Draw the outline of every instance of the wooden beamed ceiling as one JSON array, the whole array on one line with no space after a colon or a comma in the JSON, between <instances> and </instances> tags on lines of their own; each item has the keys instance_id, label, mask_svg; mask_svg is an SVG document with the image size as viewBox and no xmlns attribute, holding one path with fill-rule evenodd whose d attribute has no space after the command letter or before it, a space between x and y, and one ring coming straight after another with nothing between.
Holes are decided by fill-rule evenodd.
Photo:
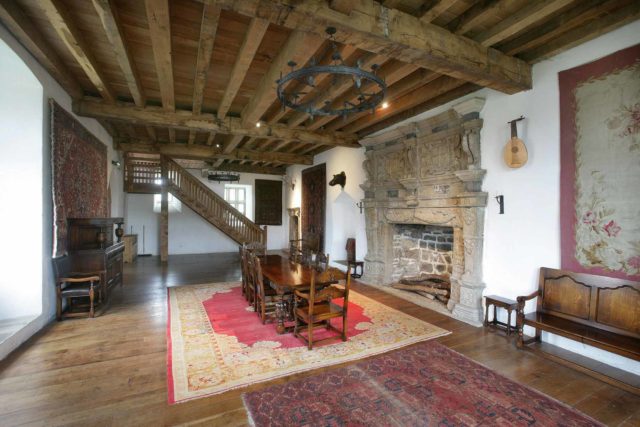
<instances>
[{"instance_id":1,"label":"wooden beamed ceiling","mask_svg":"<svg viewBox=\"0 0 640 427\"><path fill-rule=\"evenodd\" d=\"M357 139L486 86L509 94L531 88L531 64L640 18L640 2L633 0L378 0L138 0L0 0L0 20L73 98L76 113L99 119L123 152L165 154L193 162L197 159L220 169L281 173L288 164L310 164L314 155L335 146L358 147ZM365 69L376 63L387 85L386 107L345 117L316 117L282 108L276 97L276 80L289 70L287 63L329 62L331 52L324 31L327 26L336 26L338 47L349 66L359 62ZM358 93L351 84L319 78L314 89L292 81L287 89L306 90L308 100L337 107L357 100Z\"/></svg>"}]
</instances>

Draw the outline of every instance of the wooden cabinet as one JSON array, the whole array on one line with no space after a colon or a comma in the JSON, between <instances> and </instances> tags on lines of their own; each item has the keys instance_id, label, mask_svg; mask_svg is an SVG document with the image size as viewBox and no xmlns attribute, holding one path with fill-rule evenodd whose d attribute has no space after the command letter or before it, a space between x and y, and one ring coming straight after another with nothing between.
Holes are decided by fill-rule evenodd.
<instances>
[{"instance_id":1,"label":"wooden cabinet","mask_svg":"<svg viewBox=\"0 0 640 427\"><path fill-rule=\"evenodd\" d=\"M122 236L122 240L124 244L124 263L131 263L135 262L138 253L137 238L137 234L131 234Z\"/></svg>"},{"instance_id":2,"label":"wooden cabinet","mask_svg":"<svg viewBox=\"0 0 640 427\"><path fill-rule=\"evenodd\" d=\"M87 272L98 273L101 278L101 291L102 303L106 302L112 289L118 284L122 285L123 265L125 244L114 240L115 226L122 231L123 218L69 218L68 223L68 249L72 271L83 273Z\"/></svg>"}]
</instances>

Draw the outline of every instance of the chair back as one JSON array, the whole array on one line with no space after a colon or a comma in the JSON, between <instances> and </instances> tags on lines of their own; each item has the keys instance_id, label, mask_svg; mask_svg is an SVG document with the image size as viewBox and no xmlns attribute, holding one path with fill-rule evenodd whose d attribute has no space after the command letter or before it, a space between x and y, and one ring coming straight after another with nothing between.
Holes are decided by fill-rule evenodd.
<instances>
[{"instance_id":1,"label":"chair back","mask_svg":"<svg viewBox=\"0 0 640 427\"><path fill-rule=\"evenodd\" d=\"M250 242L245 244L246 250L247 250L251 252L258 256L266 256L267 252L266 246L264 243L260 242Z\"/></svg>"},{"instance_id":2,"label":"chair back","mask_svg":"<svg viewBox=\"0 0 640 427\"><path fill-rule=\"evenodd\" d=\"M246 250L244 252L244 259L245 271L247 283L247 287L254 288L255 282L254 278L253 255L250 251Z\"/></svg>"},{"instance_id":3,"label":"chair back","mask_svg":"<svg viewBox=\"0 0 640 427\"><path fill-rule=\"evenodd\" d=\"M54 271L56 279L67 277L71 269L70 262L70 258L68 254L65 254L59 257L53 258L53 263Z\"/></svg>"},{"instance_id":4,"label":"chair back","mask_svg":"<svg viewBox=\"0 0 640 427\"><path fill-rule=\"evenodd\" d=\"M313 262L312 260L313 256L313 255L312 251L308 248L303 248L301 251L300 260L300 264L307 266L312 266Z\"/></svg>"},{"instance_id":5,"label":"chair back","mask_svg":"<svg viewBox=\"0 0 640 427\"><path fill-rule=\"evenodd\" d=\"M315 255L315 266L316 270L321 271L325 271L328 269L329 265L329 254L325 254L321 252Z\"/></svg>"},{"instance_id":6,"label":"chair back","mask_svg":"<svg viewBox=\"0 0 640 427\"><path fill-rule=\"evenodd\" d=\"M351 279L350 268L347 270L345 286L343 290L334 286L325 286L328 284L334 283L344 279L346 274L334 267L330 267L325 271L319 272L314 269L312 273L309 295L309 314L311 315L314 303L339 298L344 298L344 306L345 308L348 301L348 297ZM318 290L319 285L324 285L322 289Z\"/></svg>"},{"instance_id":7,"label":"chair back","mask_svg":"<svg viewBox=\"0 0 640 427\"><path fill-rule=\"evenodd\" d=\"M244 244L240 245L239 246L239 252L241 268L241 275L242 279L243 289L245 288L247 284L247 280L246 263L245 254L246 250Z\"/></svg>"},{"instance_id":8,"label":"chair back","mask_svg":"<svg viewBox=\"0 0 640 427\"><path fill-rule=\"evenodd\" d=\"M252 254L253 274L257 290L262 300L264 300L265 296L264 282L262 273L261 264L260 258Z\"/></svg>"}]
</instances>

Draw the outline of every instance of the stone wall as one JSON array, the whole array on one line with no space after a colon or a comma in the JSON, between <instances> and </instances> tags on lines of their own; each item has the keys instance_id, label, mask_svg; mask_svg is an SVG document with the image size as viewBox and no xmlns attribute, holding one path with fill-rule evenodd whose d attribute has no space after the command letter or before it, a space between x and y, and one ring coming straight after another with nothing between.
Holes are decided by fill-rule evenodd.
<instances>
[{"instance_id":1,"label":"stone wall","mask_svg":"<svg viewBox=\"0 0 640 427\"><path fill-rule=\"evenodd\" d=\"M438 274L450 276L453 269L453 250L454 232L452 227L446 227L429 225L407 224L396 224L394 228L393 245L393 254L394 252L392 279L396 281L404 277L417 276L421 273Z\"/></svg>"}]
</instances>

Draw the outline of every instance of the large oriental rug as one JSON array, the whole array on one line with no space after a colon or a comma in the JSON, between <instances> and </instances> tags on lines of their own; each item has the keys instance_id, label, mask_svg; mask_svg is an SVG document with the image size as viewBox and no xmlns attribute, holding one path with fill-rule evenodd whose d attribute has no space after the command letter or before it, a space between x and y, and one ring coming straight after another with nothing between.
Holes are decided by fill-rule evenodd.
<instances>
[{"instance_id":1,"label":"large oriental rug","mask_svg":"<svg viewBox=\"0 0 640 427\"><path fill-rule=\"evenodd\" d=\"M506 378L436 342L428 342L361 361L356 364L243 395L251 424L257 426L451 426L601 426L598 422L551 398Z\"/></svg>"},{"instance_id":2,"label":"large oriental rug","mask_svg":"<svg viewBox=\"0 0 640 427\"><path fill-rule=\"evenodd\" d=\"M184 286L169 289L168 356L168 401L174 403L210 395L299 372L362 358L447 334L447 331L381 304L354 291L350 293L347 343L338 339L321 344L309 351L302 341L289 334L278 335L273 323L263 325L242 296L240 284L236 282ZM334 333L318 329L314 336L322 338L321 334Z\"/></svg>"}]
</instances>

